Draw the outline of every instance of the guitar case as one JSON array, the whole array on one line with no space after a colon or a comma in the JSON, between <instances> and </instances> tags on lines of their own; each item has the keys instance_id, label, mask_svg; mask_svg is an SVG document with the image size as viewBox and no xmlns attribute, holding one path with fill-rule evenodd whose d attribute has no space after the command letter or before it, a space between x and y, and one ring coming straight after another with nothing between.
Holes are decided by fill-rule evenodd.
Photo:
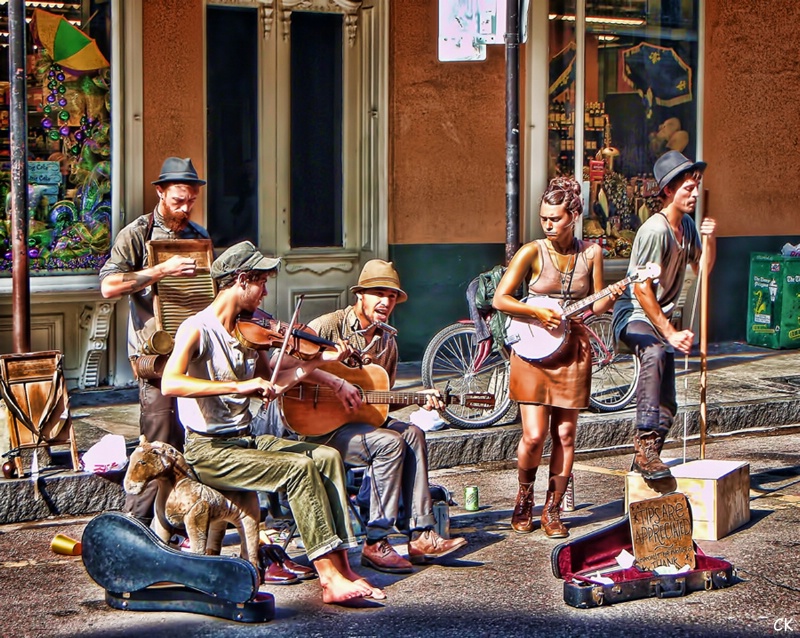
<instances>
[{"instance_id":1,"label":"guitar case","mask_svg":"<svg viewBox=\"0 0 800 638\"><path fill-rule=\"evenodd\" d=\"M107 512L94 517L86 526L82 539L82 559L88 574L99 586L106 590L105 600L112 608L142 611L176 611L204 614L246 623L265 622L275 617L274 596L258 591L259 577L253 565L241 558L184 553L168 547L152 531L134 518L117 512Z\"/></svg>"},{"instance_id":2,"label":"guitar case","mask_svg":"<svg viewBox=\"0 0 800 638\"><path fill-rule=\"evenodd\" d=\"M649 597L666 598L680 597L692 592L726 588L736 583L735 571L731 563L719 558L708 556L693 542L696 558L696 568L680 574L661 575L641 570L635 566L602 574L613 580L613 584L602 584L588 579L590 574L617 566L615 559L623 549L633 554L633 547L629 518L626 514L620 521L555 547L551 555L551 564L554 577L564 580L563 599L569 606L585 609Z\"/></svg>"}]
</instances>

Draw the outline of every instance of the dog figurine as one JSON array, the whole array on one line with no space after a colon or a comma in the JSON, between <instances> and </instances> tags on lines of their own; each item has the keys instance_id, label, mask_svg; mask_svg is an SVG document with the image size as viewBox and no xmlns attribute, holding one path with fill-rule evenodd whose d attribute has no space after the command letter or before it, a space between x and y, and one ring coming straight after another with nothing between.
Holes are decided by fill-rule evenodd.
<instances>
[{"instance_id":1,"label":"dog figurine","mask_svg":"<svg viewBox=\"0 0 800 638\"><path fill-rule=\"evenodd\" d=\"M262 573L258 560L260 507L256 493L247 491L228 491L224 493L201 483L181 453L169 444L158 442L149 442L143 434L138 446L131 455L124 480L124 488L127 494L139 495L151 481L158 481L158 492L155 504L155 530L160 539L168 543L172 528L185 529L191 545L191 552L210 555L219 555L227 524L232 523L238 530L241 541L241 557L254 565L258 573Z\"/></svg>"}]
</instances>

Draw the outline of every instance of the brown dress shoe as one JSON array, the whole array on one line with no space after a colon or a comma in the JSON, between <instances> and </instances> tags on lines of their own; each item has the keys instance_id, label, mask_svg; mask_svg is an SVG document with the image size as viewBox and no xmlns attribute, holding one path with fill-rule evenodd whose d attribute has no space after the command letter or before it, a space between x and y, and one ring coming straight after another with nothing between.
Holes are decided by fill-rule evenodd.
<instances>
[{"instance_id":1,"label":"brown dress shoe","mask_svg":"<svg viewBox=\"0 0 800 638\"><path fill-rule=\"evenodd\" d=\"M543 507L541 518L541 527L547 536L553 538L565 538L569 536L569 532L560 519L560 507L564 494L563 492L559 492L547 491L546 501Z\"/></svg>"},{"instance_id":2,"label":"brown dress shoe","mask_svg":"<svg viewBox=\"0 0 800 638\"><path fill-rule=\"evenodd\" d=\"M389 542L385 538L373 544L364 543L362 548L361 559L361 565L367 567L380 571L390 573L413 573L413 567L410 562L398 554Z\"/></svg>"},{"instance_id":3,"label":"brown dress shoe","mask_svg":"<svg viewBox=\"0 0 800 638\"><path fill-rule=\"evenodd\" d=\"M533 529L532 510L534 505L533 492L533 483L528 484L520 484L511 521L511 526L514 531L520 533L531 533Z\"/></svg>"},{"instance_id":4,"label":"brown dress shoe","mask_svg":"<svg viewBox=\"0 0 800 638\"><path fill-rule=\"evenodd\" d=\"M655 431L647 431L637 430L634 439L635 454L633 464L633 469L641 474L645 479L654 480L668 478L672 476L669 467L662 462L660 458L660 451L663 446L663 438Z\"/></svg>"},{"instance_id":5,"label":"brown dress shoe","mask_svg":"<svg viewBox=\"0 0 800 638\"><path fill-rule=\"evenodd\" d=\"M422 563L428 560L442 557L455 551L467 545L467 540L463 538L459 538L445 539L440 536L432 529L428 529L423 531L416 539L409 542L408 548L409 560L415 564Z\"/></svg>"},{"instance_id":6,"label":"brown dress shoe","mask_svg":"<svg viewBox=\"0 0 800 638\"><path fill-rule=\"evenodd\" d=\"M258 554L258 562L261 569L262 584L271 585L285 585L299 582L298 576L284 569L280 563L272 560L266 546L262 545L259 549Z\"/></svg>"},{"instance_id":7,"label":"brown dress shoe","mask_svg":"<svg viewBox=\"0 0 800 638\"><path fill-rule=\"evenodd\" d=\"M292 560L281 546L276 544L263 545L269 557L273 562L278 564L286 571L293 574L300 580L304 580L316 578L317 574L313 568L300 564Z\"/></svg>"}]
</instances>

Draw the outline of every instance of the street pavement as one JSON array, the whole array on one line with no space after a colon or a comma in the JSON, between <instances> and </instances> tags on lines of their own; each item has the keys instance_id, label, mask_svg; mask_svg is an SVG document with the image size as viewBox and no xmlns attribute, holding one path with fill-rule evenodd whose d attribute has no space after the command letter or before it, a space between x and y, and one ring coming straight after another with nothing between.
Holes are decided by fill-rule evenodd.
<instances>
[{"instance_id":1,"label":"street pavement","mask_svg":"<svg viewBox=\"0 0 800 638\"><path fill-rule=\"evenodd\" d=\"M451 489L460 505L451 508L452 533L466 536L470 545L452 557L402 576L382 575L359 566L357 550L350 556L354 566L387 590L388 602L376 609L351 610L321 604L316 582L273 588L278 611L276 620L259 626L244 625L192 614L123 612L106 607L102 591L87 575L80 558L52 553L49 543L58 532L79 540L93 513L122 506L121 476L102 476L44 467L38 493L29 479L0 480L0 592L0 636L129 636L144 633L156 636L505 636L530 635L567 636L748 636L800 634L800 587L797 583L800 510L800 351L776 351L736 343L711 346L708 359L708 458L750 462L751 522L719 541L699 541L705 553L726 558L736 567L742 582L726 590L691 594L681 599L637 601L591 610L576 610L563 604L562 583L551 575L550 556L555 543L537 530L529 536L511 533L509 519L516 490L515 450L521 431L517 422L474 431L445 429L428 435L433 481ZM624 471L629 467L633 409L614 414L581 413L577 442L576 487L577 511L567 517L575 538L623 516ZM122 434L131 445L139 434L135 391L72 393L72 412L81 451L109 432ZM687 458L698 458L699 359L679 360L678 393L680 413L664 456L683 455L682 427L687 424ZM419 386L418 365L403 364L398 386L405 391ZM468 513L461 506L466 485L478 485L482 510ZM546 473L543 469L536 485L537 514L540 509ZM224 552L237 552L233 534ZM290 552L302 560L302 551L290 545Z\"/></svg>"},{"instance_id":2,"label":"street pavement","mask_svg":"<svg viewBox=\"0 0 800 638\"><path fill-rule=\"evenodd\" d=\"M430 479L449 488L460 505L451 507L451 533L468 538L469 546L435 564L416 568L412 575L387 575L358 566L358 549L350 553L357 570L385 589L389 599L374 608L353 610L321 603L317 581L270 589L276 599L277 619L261 625L247 625L194 614L118 611L105 605L103 590L88 577L80 558L52 553L49 543L58 532L79 540L89 518L55 519L0 526L0 637L98 636L248 636L393 637L440 636L449 637L542 635L551 638L573 636L609 637L626 636L779 636L800 634L800 586L797 581L800 513L800 428L775 434L749 433L711 439L705 452L708 459L743 461L750 463L750 522L720 540L697 542L706 554L723 557L735 566L740 581L729 589L692 593L682 598L638 600L590 610L573 609L562 601L562 582L553 576L550 563L552 549L560 541L548 540L538 528L530 535L513 534L508 523L516 489L516 470L512 462L495 462L436 470ZM630 454L604 453L578 456L575 474L577 510L565 517L574 538L618 520L623 514L624 475L630 463ZM479 487L480 511L463 510L464 488L470 484ZM540 511L547 473L542 469L536 483L536 515ZM224 554L238 551L235 534L228 533ZM698 458L698 445L688 445L688 458ZM302 551L290 544L289 552L303 561ZM391 539L405 552L401 538Z\"/></svg>"}]
</instances>

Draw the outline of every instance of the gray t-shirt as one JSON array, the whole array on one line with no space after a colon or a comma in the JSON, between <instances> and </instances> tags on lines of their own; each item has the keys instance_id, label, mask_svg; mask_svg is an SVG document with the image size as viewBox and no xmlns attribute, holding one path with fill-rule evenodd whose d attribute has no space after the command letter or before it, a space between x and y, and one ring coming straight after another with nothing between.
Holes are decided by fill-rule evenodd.
<instances>
[{"instance_id":1,"label":"gray t-shirt","mask_svg":"<svg viewBox=\"0 0 800 638\"><path fill-rule=\"evenodd\" d=\"M693 219L685 214L681 221L683 233L683 241L679 244L664 214L656 214L647 219L638 231L634 240L627 273L629 276L635 273L637 268L651 262L657 264L662 268L655 291L657 300L665 316L670 317L682 290L687 265L699 263L701 251L700 237ZM614 306L613 323L615 334L618 338L622 328L632 321L640 320L651 324L634 293L632 285L627 287Z\"/></svg>"},{"instance_id":2,"label":"gray t-shirt","mask_svg":"<svg viewBox=\"0 0 800 638\"><path fill-rule=\"evenodd\" d=\"M188 366L188 376L215 381L245 380L253 378L258 357L258 352L243 345L222 326L210 306L185 321L178 332L188 327L194 327L201 333L199 351ZM250 397L238 393L217 396L195 397L179 397L177 401L179 421L194 432L215 434L234 434L248 432L251 419Z\"/></svg>"},{"instance_id":3,"label":"gray t-shirt","mask_svg":"<svg viewBox=\"0 0 800 638\"><path fill-rule=\"evenodd\" d=\"M115 240L109 258L99 272L101 282L107 276L118 273L138 272L147 267L147 241L151 239L159 240L172 239L208 239L209 235L202 227L192 222L178 234L172 232L164 225L162 217L156 209L153 213L152 229L148 232L151 214L142 215L121 230ZM140 347L155 331L153 287L149 286L129 296L128 347L128 356L132 357L141 354Z\"/></svg>"}]
</instances>

